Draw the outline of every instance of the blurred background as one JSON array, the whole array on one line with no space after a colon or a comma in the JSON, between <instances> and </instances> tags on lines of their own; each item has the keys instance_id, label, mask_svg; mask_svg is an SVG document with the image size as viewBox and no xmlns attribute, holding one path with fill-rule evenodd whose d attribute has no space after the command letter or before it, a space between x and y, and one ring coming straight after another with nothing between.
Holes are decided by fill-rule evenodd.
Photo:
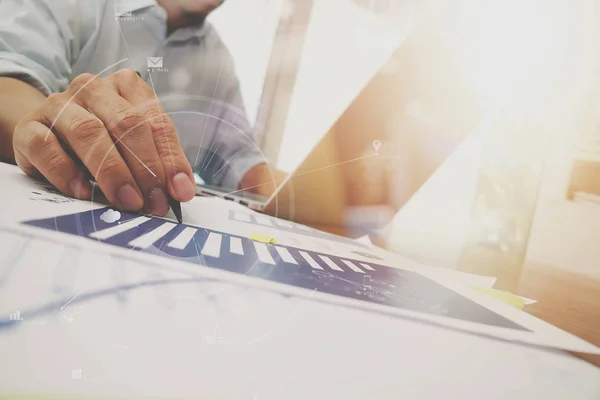
<instances>
[{"instance_id":1,"label":"blurred background","mask_svg":"<svg viewBox=\"0 0 600 400\"><path fill-rule=\"evenodd\" d=\"M498 276L498 267L506 272L508 286L518 278L524 258L591 276L600 276L600 73L600 7L595 0L452 1L358 0L316 0L311 8L300 1L276 0L229 0L210 17L234 56L247 111L256 130L262 152L282 171L291 172L314 150L294 181L293 212L285 211L281 216L352 237L367 235L377 244L429 264ZM271 49L277 49L277 29L279 17L306 22L306 35L297 35L303 43L297 61L288 57L291 70L268 71ZM259 123L266 74L279 73L279 84L289 89L289 112L278 123L281 129L267 129ZM269 104L277 104L281 91L272 92ZM420 178L433 174L422 187Z\"/></svg>"}]
</instances>

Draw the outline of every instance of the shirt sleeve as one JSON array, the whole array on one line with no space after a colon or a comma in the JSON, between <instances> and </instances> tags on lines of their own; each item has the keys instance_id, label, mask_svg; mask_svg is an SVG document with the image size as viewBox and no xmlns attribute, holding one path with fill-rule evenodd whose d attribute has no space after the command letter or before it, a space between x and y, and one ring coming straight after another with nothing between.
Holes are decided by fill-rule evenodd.
<instances>
[{"instance_id":1,"label":"shirt sleeve","mask_svg":"<svg viewBox=\"0 0 600 400\"><path fill-rule=\"evenodd\" d=\"M200 172L201 176L206 183L234 190L238 189L241 181L248 171L254 166L267 163L261 152L252 128L247 118L239 82L236 76L233 59L226 47L212 27L209 37L211 42L211 54L219 54L221 66L219 76L220 89L217 95L219 106L214 106L212 110L219 109L214 143L210 145L211 149L205 155L210 161L203 164L207 166Z\"/></svg>"},{"instance_id":2,"label":"shirt sleeve","mask_svg":"<svg viewBox=\"0 0 600 400\"><path fill-rule=\"evenodd\" d=\"M246 174L252 167L266 162L261 152L246 115L239 86L236 80L226 97L226 106L220 117L220 122L217 131L221 141L218 157L224 163L220 166L220 170L213 173L214 184L231 189L238 189L241 181Z\"/></svg>"},{"instance_id":3,"label":"shirt sleeve","mask_svg":"<svg viewBox=\"0 0 600 400\"><path fill-rule=\"evenodd\" d=\"M70 82L72 71L71 66L78 57L82 42L80 27L85 26L82 20L81 3L74 0L1 0L0 5L0 76L13 77L24 81L35 87L47 95L54 92L64 91Z\"/></svg>"}]
</instances>

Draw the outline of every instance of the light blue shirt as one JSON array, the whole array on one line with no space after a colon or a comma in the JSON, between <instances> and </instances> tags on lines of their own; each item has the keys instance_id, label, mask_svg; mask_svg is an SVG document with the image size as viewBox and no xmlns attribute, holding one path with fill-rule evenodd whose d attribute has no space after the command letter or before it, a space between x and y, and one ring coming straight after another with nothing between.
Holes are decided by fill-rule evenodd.
<instances>
[{"instance_id":1,"label":"light blue shirt","mask_svg":"<svg viewBox=\"0 0 600 400\"><path fill-rule=\"evenodd\" d=\"M194 170L209 184L237 189L240 181L250 168L264 161L252 135L252 131L246 116L232 58L216 31L207 21L200 26L179 29L167 37L166 11L153 0L0 0L0 76L12 76L27 82L47 94L64 91L74 77L85 72L105 77L120 69L127 68L140 72L145 81L152 86L177 127L182 146Z\"/></svg>"}]
</instances>

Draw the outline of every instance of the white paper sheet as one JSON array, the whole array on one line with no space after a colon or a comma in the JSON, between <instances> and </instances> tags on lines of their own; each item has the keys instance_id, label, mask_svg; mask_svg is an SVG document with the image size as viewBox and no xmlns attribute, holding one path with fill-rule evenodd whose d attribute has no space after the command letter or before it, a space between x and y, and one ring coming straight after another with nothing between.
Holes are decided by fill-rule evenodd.
<instances>
[{"instance_id":1,"label":"white paper sheet","mask_svg":"<svg viewBox=\"0 0 600 400\"><path fill-rule=\"evenodd\" d=\"M600 389L600 369L563 352L525 346L344 307L208 278L199 273L136 260L107 257L100 253L87 251L78 256L90 269L64 288L60 309L42 318L25 317L14 330L0 333L0 395L33 395L42 398L167 398L274 399L339 398L349 399L426 398L455 398L480 400L483 391L488 399L594 399ZM45 300L47 295L58 296L48 284L63 261L61 245L38 242L35 249L46 254L44 266L24 262L22 287L36 287L35 293L23 294L19 301L12 300L19 292L0 298L0 316L13 305ZM109 290L116 282L136 289L81 301L84 292ZM177 282L162 288L158 283L165 280Z\"/></svg>"},{"instance_id":2,"label":"white paper sheet","mask_svg":"<svg viewBox=\"0 0 600 400\"><path fill-rule=\"evenodd\" d=\"M355 239L358 243L361 243L366 245L370 247L374 246L373 245L368 235L364 235Z\"/></svg>"},{"instance_id":3,"label":"white paper sheet","mask_svg":"<svg viewBox=\"0 0 600 400\"><path fill-rule=\"evenodd\" d=\"M492 288L496 281L496 277L491 277L467 273L444 268L434 267L425 265L399 254L395 254L395 261L407 269L412 269L429 278L439 282L454 285L461 285L465 287L471 287ZM359 243L368 245L370 249L375 251L377 255L386 256L391 253L372 244L369 237L367 235L354 239Z\"/></svg>"}]
</instances>

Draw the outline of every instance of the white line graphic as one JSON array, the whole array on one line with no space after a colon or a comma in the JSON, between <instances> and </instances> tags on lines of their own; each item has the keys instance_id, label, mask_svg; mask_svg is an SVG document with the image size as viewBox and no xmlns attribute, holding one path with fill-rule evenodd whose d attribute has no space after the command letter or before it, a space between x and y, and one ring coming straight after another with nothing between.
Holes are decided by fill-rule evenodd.
<instances>
[{"instance_id":1,"label":"white line graphic","mask_svg":"<svg viewBox=\"0 0 600 400\"><path fill-rule=\"evenodd\" d=\"M202 249L201 254L207 256L215 257L216 258L220 257L220 252L222 237L222 235L217 233L211 232L208 237Z\"/></svg>"},{"instance_id":2,"label":"white line graphic","mask_svg":"<svg viewBox=\"0 0 600 400\"><path fill-rule=\"evenodd\" d=\"M364 271L363 271L352 262L351 261L342 259L341 261L345 264L351 269L356 272L363 273L364 275Z\"/></svg>"},{"instance_id":3,"label":"white line graphic","mask_svg":"<svg viewBox=\"0 0 600 400\"><path fill-rule=\"evenodd\" d=\"M146 248L150 247L154 243L165 235L177 226L176 224L169 222L165 222L165 223L153 230L129 242L130 246L138 248Z\"/></svg>"},{"instance_id":4,"label":"white line graphic","mask_svg":"<svg viewBox=\"0 0 600 400\"><path fill-rule=\"evenodd\" d=\"M285 248L277 246L275 246L276 251L277 251L281 258L284 262L294 264L298 264L289 251Z\"/></svg>"},{"instance_id":5,"label":"white line graphic","mask_svg":"<svg viewBox=\"0 0 600 400\"><path fill-rule=\"evenodd\" d=\"M179 235L168 244L168 246L177 249L184 250L189 244L194 235L197 231L197 229L190 227L186 227Z\"/></svg>"},{"instance_id":6,"label":"white line graphic","mask_svg":"<svg viewBox=\"0 0 600 400\"><path fill-rule=\"evenodd\" d=\"M364 263L360 263L362 267L363 266L366 269L370 271L374 271L374 269L369 265Z\"/></svg>"},{"instance_id":7,"label":"white line graphic","mask_svg":"<svg viewBox=\"0 0 600 400\"><path fill-rule=\"evenodd\" d=\"M331 269L343 272L343 269L334 263L334 261L329 258L329 257L321 255L318 256L331 268Z\"/></svg>"},{"instance_id":8,"label":"white line graphic","mask_svg":"<svg viewBox=\"0 0 600 400\"><path fill-rule=\"evenodd\" d=\"M300 255L306 260L313 269L316 269L323 270L323 268L307 253L303 251L299 251Z\"/></svg>"},{"instance_id":9,"label":"white line graphic","mask_svg":"<svg viewBox=\"0 0 600 400\"><path fill-rule=\"evenodd\" d=\"M60 308L62 310L68 306L73 300L79 296L79 293L78 293L65 304Z\"/></svg>"},{"instance_id":10,"label":"white line graphic","mask_svg":"<svg viewBox=\"0 0 600 400\"><path fill-rule=\"evenodd\" d=\"M230 237L230 252L236 254L240 255L244 255L244 253L242 243L240 238L234 237Z\"/></svg>"},{"instance_id":11,"label":"white line graphic","mask_svg":"<svg viewBox=\"0 0 600 400\"><path fill-rule=\"evenodd\" d=\"M134 228L149 220L151 218L144 216L139 217L111 227L106 229L94 232L90 234L90 237L102 240L105 240L109 238Z\"/></svg>"},{"instance_id":12,"label":"white line graphic","mask_svg":"<svg viewBox=\"0 0 600 400\"><path fill-rule=\"evenodd\" d=\"M275 265L276 263L270 253L267 247L264 243L257 242L253 242L258 255L259 260L264 263Z\"/></svg>"}]
</instances>

